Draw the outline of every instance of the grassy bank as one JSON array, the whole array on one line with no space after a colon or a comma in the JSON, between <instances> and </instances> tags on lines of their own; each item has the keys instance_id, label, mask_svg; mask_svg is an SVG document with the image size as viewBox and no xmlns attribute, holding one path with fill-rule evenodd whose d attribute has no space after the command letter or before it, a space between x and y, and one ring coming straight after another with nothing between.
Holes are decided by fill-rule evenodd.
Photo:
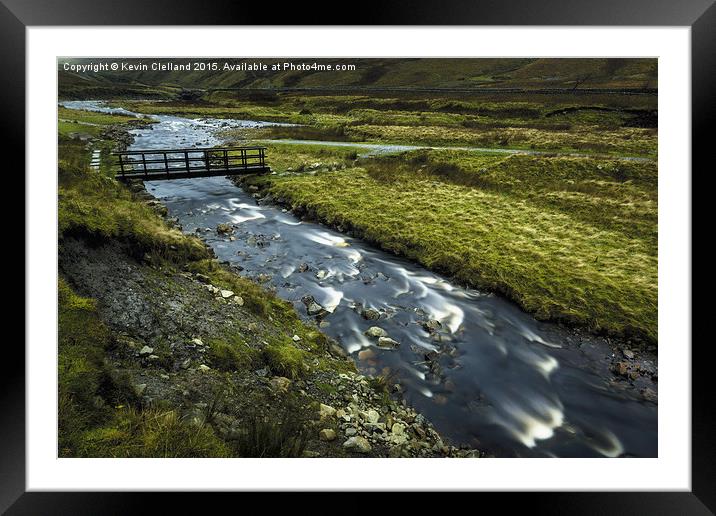
<instances>
[{"instance_id":1,"label":"grassy bank","mask_svg":"<svg viewBox=\"0 0 716 516\"><path fill-rule=\"evenodd\" d=\"M296 210L353 233L384 248L473 286L501 292L541 319L559 320L620 336L638 337L654 344L657 340L657 172L656 163L584 158L509 156L450 151L418 151L390 157L355 160L355 156L343 150L281 146L267 154L277 158L271 165L279 174L253 179L275 197L283 200Z\"/></svg>"}]
</instances>

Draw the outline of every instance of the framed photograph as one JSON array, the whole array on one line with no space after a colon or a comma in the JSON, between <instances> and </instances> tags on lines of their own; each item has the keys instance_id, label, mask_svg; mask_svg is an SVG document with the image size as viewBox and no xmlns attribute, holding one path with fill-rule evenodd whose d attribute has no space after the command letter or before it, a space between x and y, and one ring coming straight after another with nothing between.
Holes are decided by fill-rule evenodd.
<instances>
[{"instance_id":1,"label":"framed photograph","mask_svg":"<svg viewBox=\"0 0 716 516\"><path fill-rule=\"evenodd\" d=\"M714 509L713 402L709 396L705 339L692 339L692 163L706 152L705 123L713 118L716 9L709 0L655 7L646 2L556 2L538 11L529 3L414 5L405 13L393 6L357 15L350 26L327 18L323 8L304 26L287 11L266 22L262 8L218 2L209 9L176 2L28 2L2 1L3 94L10 130L8 148L22 170L26 203L25 348L9 360L3 399L1 508L10 514L126 512L144 506L149 492L342 491L418 491L531 492L499 502L549 513L711 513Z\"/></svg>"}]
</instances>

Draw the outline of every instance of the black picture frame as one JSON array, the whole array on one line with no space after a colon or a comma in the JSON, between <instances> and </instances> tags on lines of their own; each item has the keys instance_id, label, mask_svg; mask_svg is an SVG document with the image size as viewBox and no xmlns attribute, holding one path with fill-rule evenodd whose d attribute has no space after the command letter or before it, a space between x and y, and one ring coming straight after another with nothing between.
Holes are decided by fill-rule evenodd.
<instances>
[{"instance_id":1,"label":"black picture frame","mask_svg":"<svg viewBox=\"0 0 716 516\"><path fill-rule=\"evenodd\" d=\"M363 2L349 13L341 15L335 5L322 2L283 4L268 15L265 4L217 0L210 4L183 0L0 0L0 87L6 131L5 148L17 150L4 160L7 176L17 181L15 191L26 191L19 170L24 170L25 96L25 31L28 26L55 25L279 25L296 23L342 25L464 25L687 26L691 28L692 114L692 169L710 170L706 160L711 148L707 139L709 125L716 121L716 7L713 0L600 0L559 0L538 2L531 0L498 0L464 2L396 1L391 3ZM499 496L500 511L528 505L530 512L557 514L709 514L716 510L716 462L714 430L714 399L712 387L706 383L712 368L707 356L712 342L694 325L692 353L692 490L688 492L557 493L483 494L491 500ZM194 504L206 507L204 501L182 494L92 493L25 492L25 359L22 347L5 345L0 402L0 510L12 514L93 514L143 512L152 507L146 497L158 498L165 511L175 504L188 511ZM692 261L692 273L701 269ZM698 205L692 196L692 207ZM695 323L701 319L691 316Z\"/></svg>"}]
</instances>

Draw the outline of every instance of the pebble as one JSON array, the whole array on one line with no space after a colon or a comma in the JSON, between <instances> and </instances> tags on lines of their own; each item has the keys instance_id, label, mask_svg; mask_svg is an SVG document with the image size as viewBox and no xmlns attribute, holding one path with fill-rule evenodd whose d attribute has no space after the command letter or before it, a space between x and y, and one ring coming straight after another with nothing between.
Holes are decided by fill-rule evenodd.
<instances>
[{"instance_id":1,"label":"pebble","mask_svg":"<svg viewBox=\"0 0 716 516\"><path fill-rule=\"evenodd\" d=\"M332 441L336 439L336 433L333 429L325 428L319 431L319 438L323 441Z\"/></svg>"},{"instance_id":2,"label":"pebble","mask_svg":"<svg viewBox=\"0 0 716 516\"><path fill-rule=\"evenodd\" d=\"M366 416L367 421L374 424L378 422L380 416L378 412L372 409L367 411Z\"/></svg>"},{"instance_id":3,"label":"pebble","mask_svg":"<svg viewBox=\"0 0 716 516\"><path fill-rule=\"evenodd\" d=\"M291 384L291 380L285 377L279 377L275 377L271 378L270 382L269 382L272 389L279 392L287 392Z\"/></svg>"},{"instance_id":4,"label":"pebble","mask_svg":"<svg viewBox=\"0 0 716 516\"><path fill-rule=\"evenodd\" d=\"M140 355L148 355L153 353L154 349L151 347L145 345L139 352Z\"/></svg>"},{"instance_id":5,"label":"pebble","mask_svg":"<svg viewBox=\"0 0 716 516\"><path fill-rule=\"evenodd\" d=\"M321 420L331 417L332 417L336 414L336 410L334 407L321 403L319 407L319 415Z\"/></svg>"},{"instance_id":6,"label":"pebble","mask_svg":"<svg viewBox=\"0 0 716 516\"><path fill-rule=\"evenodd\" d=\"M372 447L368 441L368 440L363 437L359 436L353 436L348 439L343 443L343 447L350 450L354 450L360 453L367 453L371 451Z\"/></svg>"}]
</instances>

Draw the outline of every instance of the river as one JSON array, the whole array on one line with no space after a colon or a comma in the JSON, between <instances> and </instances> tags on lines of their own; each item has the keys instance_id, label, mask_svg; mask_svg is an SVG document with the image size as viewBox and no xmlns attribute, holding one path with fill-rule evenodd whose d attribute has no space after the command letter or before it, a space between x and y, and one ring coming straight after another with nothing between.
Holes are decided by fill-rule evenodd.
<instances>
[{"instance_id":1,"label":"river","mask_svg":"<svg viewBox=\"0 0 716 516\"><path fill-rule=\"evenodd\" d=\"M146 182L147 189L163 202L187 233L198 233L214 250L219 259L241 267L243 275L262 279L283 298L292 302L303 317L313 319L307 313L307 295L324 308L321 329L339 342L365 374L390 373L401 386L407 401L434 424L439 432L455 444L465 444L487 450L497 456L518 457L657 457L657 404L638 392L646 386L656 391L656 384L642 378L632 383L616 379L609 368L612 349L604 338L569 331L556 324L540 322L501 296L458 286L416 264L387 253L321 225L300 220L279 206L257 203L253 196L223 177ZM258 127L272 123L244 120L192 119L158 114L153 128L135 129L132 150L218 145L221 127ZM383 328L400 346L384 349L363 333L371 326ZM118 112L98 102L78 101L62 103L65 107ZM216 233L216 226L222 222L235 225L234 239ZM380 319L368 321L361 312L368 310ZM643 363L653 368L653 357Z\"/></svg>"}]
</instances>

